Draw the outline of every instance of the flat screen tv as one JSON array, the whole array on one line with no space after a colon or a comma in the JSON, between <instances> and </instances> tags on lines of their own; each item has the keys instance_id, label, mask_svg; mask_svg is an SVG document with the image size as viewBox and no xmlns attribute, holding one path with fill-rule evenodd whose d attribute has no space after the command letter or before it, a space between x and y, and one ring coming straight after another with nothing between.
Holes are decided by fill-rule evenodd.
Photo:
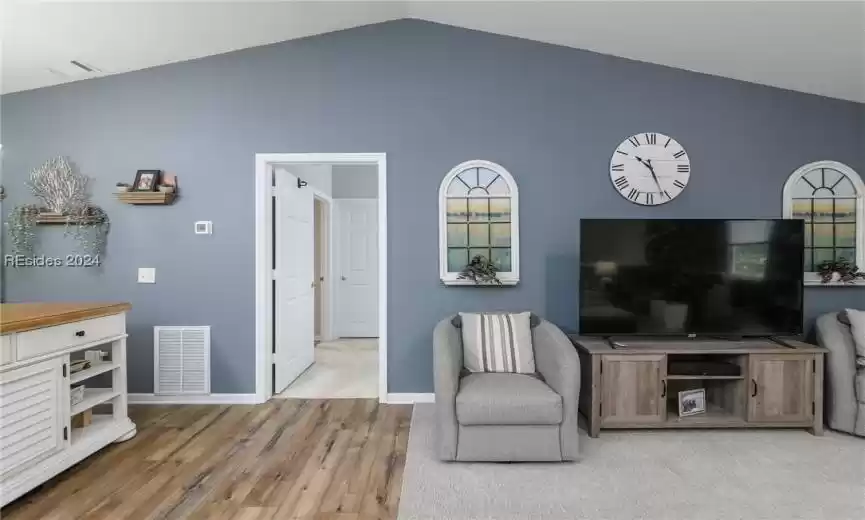
<instances>
[{"instance_id":1,"label":"flat screen tv","mask_svg":"<svg viewBox=\"0 0 865 520\"><path fill-rule=\"evenodd\" d=\"M622 219L582 219L580 229L580 266L579 331L585 335L608 336L634 335L754 337L780 335L800 335L803 330L803 280L804 228L802 220Z\"/></svg>"}]
</instances>

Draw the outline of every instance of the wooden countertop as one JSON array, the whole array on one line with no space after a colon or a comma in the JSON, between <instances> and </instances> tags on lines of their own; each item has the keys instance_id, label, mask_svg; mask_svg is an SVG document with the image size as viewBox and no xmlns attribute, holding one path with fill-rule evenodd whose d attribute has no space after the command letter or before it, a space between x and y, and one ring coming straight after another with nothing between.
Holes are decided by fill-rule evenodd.
<instances>
[{"instance_id":1,"label":"wooden countertop","mask_svg":"<svg viewBox=\"0 0 865 520\"><path fill-rule=\"evenodd\" d=\"M121 313L131 309L131 304L123 302L87 302L41 303L36 302L32 303L14 303L0 304L0 334L19 332L36 329Z\"/></svg>"}]
</instances>

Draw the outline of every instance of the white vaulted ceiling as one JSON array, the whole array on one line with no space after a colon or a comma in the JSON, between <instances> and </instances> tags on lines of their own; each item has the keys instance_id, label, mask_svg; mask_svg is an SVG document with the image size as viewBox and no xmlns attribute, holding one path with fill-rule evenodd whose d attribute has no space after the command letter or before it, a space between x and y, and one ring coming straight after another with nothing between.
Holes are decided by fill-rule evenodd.
<instances>
[{"instance_id":1,"label":"white vaulted ceiling","mask_svg":"<svg viewBox=\"0 0 865 520\"><path fill-rule=\"evenodd\" d=\"M15 92L107 74L124 72L358 26L403 18L413 18L589 50L688 70L865 103L865 0L840 2L740 1L607 1L603 2L557 1L382 1L183 2L39 2L32 0L2 0L2 92ZM69 65L71 59L99 68L103 72L85 73Z\"/></svg>"}]
</instances>

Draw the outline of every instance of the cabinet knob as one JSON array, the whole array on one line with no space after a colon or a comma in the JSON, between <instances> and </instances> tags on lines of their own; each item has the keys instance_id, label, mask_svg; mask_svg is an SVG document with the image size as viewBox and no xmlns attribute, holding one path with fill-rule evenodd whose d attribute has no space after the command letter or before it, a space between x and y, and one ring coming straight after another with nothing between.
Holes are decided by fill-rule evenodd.
<instances>
[{"instance_id":1,"label":"cabinet knob","mask_svg":"<svg viewBox=\"0 0 865 520\"><path fill-rule=\"evenodd\" d=\"M78 337L83 337L85 336L85 332L84 330L80 330L73 333Z\"/></svg>"},{"instance_id":2,"label":"cabinet knob","mask_svg":"<svg viewBox=\"0 0 865 520\"><path fill-rule=\"evenodd\" d=\"M752 378L751 381L753 389L752 390L751 397L755 397L757 395L758 391L758 385L755 379Z\"/></svg>"}]
</instances>

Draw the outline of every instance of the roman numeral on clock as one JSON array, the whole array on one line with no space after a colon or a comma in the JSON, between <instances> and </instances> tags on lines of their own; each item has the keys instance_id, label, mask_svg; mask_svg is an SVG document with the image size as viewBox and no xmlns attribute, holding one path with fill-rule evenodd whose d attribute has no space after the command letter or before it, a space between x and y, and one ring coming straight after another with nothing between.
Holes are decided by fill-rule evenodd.
<instances>
[{"instance_id":1,"label":"roman numeral on clock","mask_svg":"<svg viewBox=\"0 0 865 520\"><path fill-rule=\"evenodd\" d=\"M628 199L635 201L638 199L641 192L639 190L632 188L629 193L628 195Z\"/></svg>"},{"instance_id":2,"label":"roman numeral on clock","mask_svg":"<svg viewBox=\"0 0 865 520\"><path fill-rule=\"evenodd\" d=\"M685 184L678 180L676 180L673 182L674 186L675 186L680 189L684 189L685 188Z\"/></svg>"},{"instance_id":3,"label":"roman numeral on clock","mask_svg":"<svg viewBox=\"0 0 865 520\"><path fill-rule=\"evenodd\" d=\"M628 187L629 184L627 179L625 176L621 176L613 181L615 185L620 191Z\"/></svg>"},{"instance_id":4,"label":"roman numeral on clock","mask_svg":"<svg viewBox=\"0 0 865 520\"><path fill-rule=\"evenodd\" d=\"M611 166L611 170L614 171L624 171L624 164L616 164Z\"/></svg>"},{"instance_id":5,"label":"roman numeral on clock","mask_svg":"<svg viewBox=\"0 0 865 520\"><path fill-rule=\"evenodd\" d=\"M686 153L684 150L680 150L680 151L674 154L674 158L678 159L679 158L683 157Z\"/></svg>"},{"instance_id":6,"label":"roman numeral on clock","mask_svg":"<svg viewBox=\"0 0 865 520\"><path fill-rule=\"evenodd\" d=\"M677 172L682 173L688 173L690 170L690 165L686 164L682 164L684 165L677 165Z\"/></svg>"},{"instance_id":7,"label":"roman numeral on clock","mask_svg":"<svg viewBox=\"0 0 865 520\"><path fill-rule=\"evenodd\" d=\"M646 199L646 203L649 204L653 204L653 200L654 194L650 192L646 192L648 193L645 193Z\"/></svg>"},{"instance_id":8,"label":"roman numeral on clock","mask_svg":"<svg viewBox=\"0 0 865 520\"><path fill-rule=\"evenodd\" d=\"M657 143L657 135L654 133L646 133L645 136L647 143L647 144L654 145Z\"/></svg>"},{"instance_id":9,"label":"roman numeral on clock","mask_svg":"<svg viewBox=\"0 0 865 520\"><path fill-rule=\"evenodd\" d=\"M668 191L664 190L663 193L668 199L668 200L672 200L672 198Z\"/></svg>"},{"instance_id":10,"label":"roman numeral on clock","mask_svg":"<svg viewBox=\"0 0 865 520\"><path fill-rule=\"evenodd\" d=\"M634 147L636 147L640 146L640 143L637 137L635 136L631 136L633 137L629 137L628 140Z\"/></svg>"}]
</instances>

